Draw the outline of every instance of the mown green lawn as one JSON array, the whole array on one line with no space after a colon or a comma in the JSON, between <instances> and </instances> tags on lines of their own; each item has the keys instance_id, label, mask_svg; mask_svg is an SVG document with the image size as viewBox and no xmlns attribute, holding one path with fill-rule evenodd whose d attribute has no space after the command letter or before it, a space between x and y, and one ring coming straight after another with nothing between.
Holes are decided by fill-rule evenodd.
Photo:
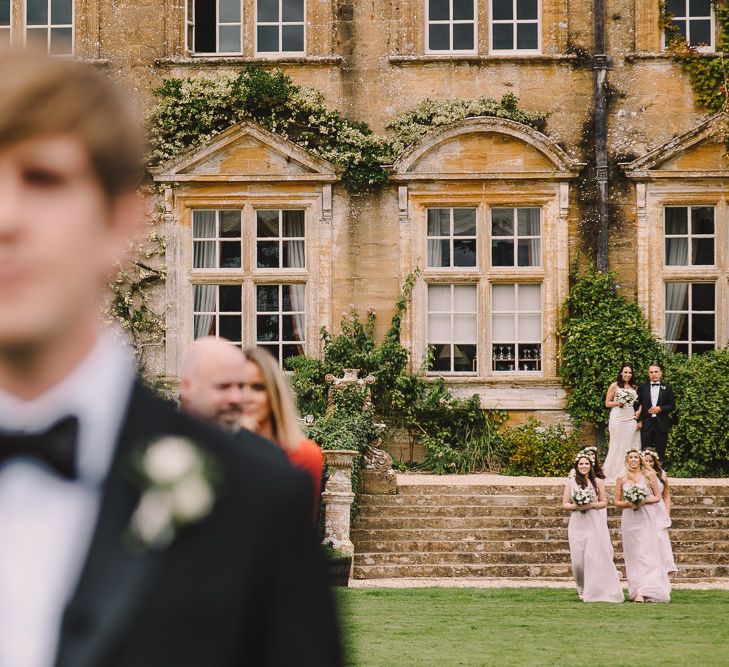
<instances>
[{"instance_id":1,"label":"mown green lawn","mask_svg":"<svg viewBox=\"0 0 729 667\"><path fill-rule=\"evenodd\" d=\"M348 665L359 667L477 666L572 665L583 667L612 666L664 667L671 665L686 667L729 666L729 591L673 591L671 604L635 604L578 603L574 590L562 589L341 589L340 610L348 653Z\"/></svg>"}]
</instances>

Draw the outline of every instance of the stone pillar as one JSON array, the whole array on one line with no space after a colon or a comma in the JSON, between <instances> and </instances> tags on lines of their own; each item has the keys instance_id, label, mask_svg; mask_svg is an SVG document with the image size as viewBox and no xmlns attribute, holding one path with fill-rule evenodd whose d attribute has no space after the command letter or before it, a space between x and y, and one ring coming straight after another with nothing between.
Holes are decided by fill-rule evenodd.
<instances>
[{"instance_id":1,"label":"stone pillar","mask_svg":"<svg viewBox=\"0 0 729 667\"><path fill-rule=\"evenodd\" d=\"M359 452L355 450L324 450L325 460L330 472L322 497L322 502L324 506L324 542L329 543L336 549L346 554L353 555L354 547L350 537L350 520L351 508L355 495L352 490L352 464Z\"/></svg>"}]
</instances>

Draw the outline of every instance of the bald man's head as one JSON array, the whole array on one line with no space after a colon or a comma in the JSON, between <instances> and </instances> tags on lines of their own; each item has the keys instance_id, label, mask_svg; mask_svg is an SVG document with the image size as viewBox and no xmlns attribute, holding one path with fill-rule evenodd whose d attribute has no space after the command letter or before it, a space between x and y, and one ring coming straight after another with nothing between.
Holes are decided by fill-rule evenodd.
<instances>
[{"instance_id":1,"label":"bald man's head","mask_svg":"<svg viewBox=\"0 0 729 667\"><path fill-rule=\"evenodd\" d=\"M242 388L245 370L245 359L240 349L223 339L206 337L197 340L188 347L183 360L180 388L180 398L183 411L200 418L213 421L223 428L236 431L241 414Z\"/></svg>"}]
</instances>

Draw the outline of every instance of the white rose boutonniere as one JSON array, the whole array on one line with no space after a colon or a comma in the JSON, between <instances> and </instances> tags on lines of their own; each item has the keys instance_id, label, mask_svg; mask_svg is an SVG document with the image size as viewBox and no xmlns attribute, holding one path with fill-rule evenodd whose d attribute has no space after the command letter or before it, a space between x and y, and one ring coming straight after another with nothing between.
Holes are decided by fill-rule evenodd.
<instances>
[{"instance_id":1,"label":"white rose boutonniere","mask_svg":"<svg viewBox=\"0 0 729 667\"><path fill-rule=\"evenodd\" d=\"M214 485L216 470L209 456L185 436L164 436L151 443L135 462L135 472L142 488L140 501L130 521L129 533L136 545L146 549L162 549L170 544L179 530L186 525L197 523L210 513L215 502Z\"/></svg>"}]
</instances>

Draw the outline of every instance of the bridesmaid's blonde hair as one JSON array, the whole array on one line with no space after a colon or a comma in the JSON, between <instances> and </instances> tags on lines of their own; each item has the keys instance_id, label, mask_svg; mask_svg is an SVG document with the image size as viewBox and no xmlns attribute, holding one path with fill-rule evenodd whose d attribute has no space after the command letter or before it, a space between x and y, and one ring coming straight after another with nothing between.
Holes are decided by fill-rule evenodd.
<instances>
[{"instance_id":1,"label":"bridesmaid's blonde hair","mask_svg":"<svg viewBox=\"0 0 729 667\"><path fill-rule=\"evenodd\" d=\"M628 456L632 453L636 453L639 455L640 467L641 472L647 477L656 472L653 469L646 461L641 450L632 448L626 452L624 459L625 470L625 474L626 480L629 473L629 470L627 464L627 460Z\"/></svg>"},{"instance_id":2,"label":"bridesmaid's blonde hair","mask_svg":"<svg viewBox=\"0 0 729 667\"><path fill-rule=\"evenodd\" d=\"M265 349L252 347L244 350L245 359L255 364L260 370L269 399L271 421L274 439L284 450L293 451L299 448L301 440L306 438L297 420L298 415L292 390L284 374L279 368L277 360Z\"/></svg>"}]
</instances>

